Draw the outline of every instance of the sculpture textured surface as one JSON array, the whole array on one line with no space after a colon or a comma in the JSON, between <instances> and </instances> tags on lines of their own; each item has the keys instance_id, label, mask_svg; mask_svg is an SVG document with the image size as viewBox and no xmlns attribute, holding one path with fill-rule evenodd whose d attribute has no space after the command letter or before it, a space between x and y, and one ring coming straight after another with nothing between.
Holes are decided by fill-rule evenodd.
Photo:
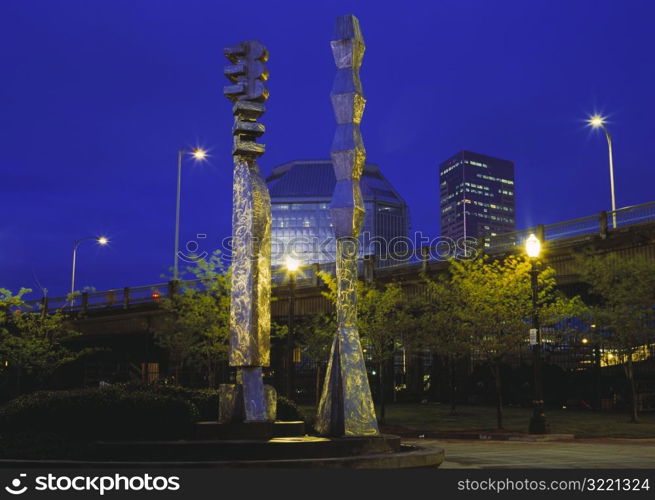
<instances>
[{"instance_id":1,"label":"sculpture textured surface","mask_svg":"<svg viewBox=\"0 0 655 500\"><path fill-rule=\"evenodd\" d=\"M270 315L271 257L270 253L271 209L270 197L256 161L265 151L265 146L256 141L265 131L264 125L256 121L266 112L264 104L269 94L264 83L269 76L264 64L268 58L267 49L258 41L247 41L225 49L224 54L232 63L223 71L232 83L224 88L224 95L233 102L234 124L233 128L234 144L232 153L234 158L232 237L232 262L229 364L237 368L237 385L225 384L220 389L225 401L219 408L219 421L224 422L243 420L252 422L273 420L275 416L275 398L270 388L263 386L262 368L270 364Z\"/></svg>"},{"instance_id":2,"label":"sculpture textured surface","mask_svg":"<svg viewBox=\"0 0 655 500\"><path fill-rule=\"evenodd\" d=\"M375 435L379 433L357 326L358 237L364 220L365 212L360 186L366 155L360 132L360 125L365 103L359 72L364 54L365 46L357 18L351 15L337 17L335 36L331 46L337 71L331 93L331 99L337 123L337 127L331 149L331 157L337 180L330 208L330 213L337 243L336 268L337 292L337 331L333 342L324 385L317 412L316 429L321 435L340 436L354 436Z\"/></svg>"}]
</instances>

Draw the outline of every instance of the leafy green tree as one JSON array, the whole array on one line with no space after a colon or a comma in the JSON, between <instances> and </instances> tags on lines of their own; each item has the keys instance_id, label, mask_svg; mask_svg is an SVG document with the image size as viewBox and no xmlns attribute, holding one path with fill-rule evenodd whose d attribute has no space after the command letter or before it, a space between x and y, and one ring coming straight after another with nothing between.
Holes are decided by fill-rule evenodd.
<instances>
[{"instance_id":1,"label":"leafy green tree","mask_svg":"<svg viewBox=\"0 0 655 500\"><path fill-rule=\"evenodd\" d=\"M331 345L336 331L336 322L333 315L323 314L321 315L315 315L298 322L296 326L298 344L303 350L316 364L315 386L316 404L318 406L321 394L323 373L328 361Z\"/></svg>"},{"instance_id":2,"label":"leafy green tree","mask_svg":"<svg viewBox=\"0 0 655 500\"><path fill-rule=\"evenodd\" d=\"M71 328L66 316L61 309L48 313L41 311L30 311L22 297L31 290L22 288L16 296L6 289L0 289L0 360L9 370L13 370L16 376L16 389L20 394L23 375L28 375L39 383L43 382L61 366L77 359L88 351L86 350L71 349L69 341L81 334Z\"/></svg>"},{"instance_id":3,"label":"leafy green tree","mask_svg":"<svg viewBox=\"0 0 655 500\"><path fill-rule=\"evenodd\" d=\"M414 312L410 315L415 325L415 336L421 347L429 350L447 362L451 409L451 414L456 414L457 386L457 375L456 368L460 362L470 355L472 345L472 341L461 316L453 313L465 305L460 303L462 296L452 292L447 276L441 275L434 278L423 276L425 288L423 292L413 297L411 307Z\"/></svg>"},{"instance_id":4,"label":"leafy green tree","mask_svg":"<svg viewBox=\"0 0 655 500\"><path fill-rule=\"evenodd\" d=\"M387 375L385 366L401 345L402 334L407 331L409 320L405 306L405 296L401 287L395 283L387 284L382 288L364 284L360 282L359 295L358 325L364 343L370 351L373 364L378 367L379 387L380 422L385 423L386 411L385 391L387 380ZM405 338L407 342L411 339Z\"/></svg>"},{"instance_id":5,"label":"leafy green tree","mask_svg":"<svg viewBox=\"0 0 655 500\"><path fill-rule=\"evenodd\" d=\"M596 340L605 348L607 353L619 362L623 368L629 387L631 403L631 422L639 421L635 375L635 361L642 359L650 344L655 341L655 262L642 257L625 257L614 254L578 258L578 268L582 279L590 285L590 290L596 300L590 308L591 316L595 324Z\"/></svg>"},{"instance_id":6,"label":"leafy green tree","mask_svg":"<svg viewBox=\"0 0 655 500\"><path fill-rule=\"evenodd\" d=\"M503 428L501 366L507 356L518 351L528 343L529 319L533 313L531 289L531 263L527 257L510 256L502 260L493 259L485 255L472 260L451 260L449 288L455 299L452 307L453 321L462 328L460 334L470 339L472 352L476 357L487 360L495 380L497 417L497 428ZM542 328L554 325L566 318L576 315L583 308L579 298L568 299L556 290L555 271L549 267L540 270L538 277L538 289L537 312Z\"/></svg>"},{"instance_id":7,"label":"leafy green tree","mask_svg":"<svg viewBox=\"0 0 655 500\"><path fill-rule=\"evenodd\" d=\"M170 297L162 299L160 306L166 314L166 319L153 327L154 337L157 343L168 351L171 364L178 384L180 379L180 369L195 367L203 374L209 387L215 386L221 365L227 357L229 331L230 285L229 273L225 272L220 253L216 252L208 259L199 259L194 266L187 269L199 282L201 286L184 286Z\"/></svg>"},{"instance_id":8,"label":"leafy green tree","mask_svg":"<svg viewBox=\"0 0 655 500\"><path fill-rule=\"evenodd\" d=\"M23 296L31 292L31 289L21 288L18 293L14 295L11 291L0 287L0 332L7 333L7 330L11 313L24 305Z\"/></svg>"}]
</instances>

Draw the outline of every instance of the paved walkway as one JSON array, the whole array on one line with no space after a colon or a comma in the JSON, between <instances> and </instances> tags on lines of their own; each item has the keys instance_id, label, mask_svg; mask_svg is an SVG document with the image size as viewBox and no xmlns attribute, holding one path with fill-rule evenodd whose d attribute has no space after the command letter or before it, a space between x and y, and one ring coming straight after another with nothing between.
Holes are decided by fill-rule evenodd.
<instances>
[{"instance_id":1,"label":"paved walkway","mask_svg":"<svg viewBox=\"0 0 655 500\"><path fill-rule=\"evenodd\" d=\"M403 441L412 444L442 447L445 452L445 460L441 468L478 468L482 469L497 468L582 468L593 469L642 468L655 469L655 439L617 439L606 438L555 442L537 442L416 439Z\"/></svg>"}]
</instances>

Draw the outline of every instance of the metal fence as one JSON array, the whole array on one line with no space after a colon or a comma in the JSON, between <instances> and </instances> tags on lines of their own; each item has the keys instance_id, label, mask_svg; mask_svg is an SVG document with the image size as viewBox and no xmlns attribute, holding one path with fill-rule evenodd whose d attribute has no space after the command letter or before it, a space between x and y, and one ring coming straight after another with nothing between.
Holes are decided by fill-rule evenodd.
<instances>
[{"instance_id":1,"label":"metal fence","mask_svg":"<svg viewBox=\"0 0 655 500\"><path fill-rule=\"evenodd\" d=\"M655 219L655 202L648 203L619 209L614 212L616 216L616 227L618 228L626 226L631 226L651 222ZM613 228L613 221L612 212L608 212L608 224L610 228Z\"/></svg>"},{"instance_id":2,"label":"metal fence","mask_svg":"<svg viewBox=\"0 0 655 500\"><path fill-rule=\"evenodd\" d=\"M569 243L571 239L582 239L597 236L606 237L611 231L626 227L655 221L655 201L649 203L622 208L615 211L601 212L597 214L551 224L537 226L522 230L494 236L490 238L487 250L492 253L512 250L515 247L523 246L530 234L536 234L552 248L564 242Z\"/></svg>"}]
</instances>

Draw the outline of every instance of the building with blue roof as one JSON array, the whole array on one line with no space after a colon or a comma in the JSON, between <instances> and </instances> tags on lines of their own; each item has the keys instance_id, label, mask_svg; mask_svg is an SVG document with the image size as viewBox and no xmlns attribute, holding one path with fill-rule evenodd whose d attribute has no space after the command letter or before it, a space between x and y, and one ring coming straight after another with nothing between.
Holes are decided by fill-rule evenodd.
<instances>
[{"instance_id":1,"label":"building with blue roof","mask_svg":"<svg viewBox=\"0 0 655 500\"><path fill-rule=\"evenodd\" d=\"M334 262L336 246L330 216L329 208L336 180L331 160L295 160L275 167L266 180L271 198L272 208L272 258L274 266L283 264L288 253L305 264ZM360 240L360 253L364 255L385 253L393 242L409 235L409 209L404 200L384 176L377 165L366 163L361 179L361 189L366 211L365 221Z\"/></svg>"}]
</instances>

